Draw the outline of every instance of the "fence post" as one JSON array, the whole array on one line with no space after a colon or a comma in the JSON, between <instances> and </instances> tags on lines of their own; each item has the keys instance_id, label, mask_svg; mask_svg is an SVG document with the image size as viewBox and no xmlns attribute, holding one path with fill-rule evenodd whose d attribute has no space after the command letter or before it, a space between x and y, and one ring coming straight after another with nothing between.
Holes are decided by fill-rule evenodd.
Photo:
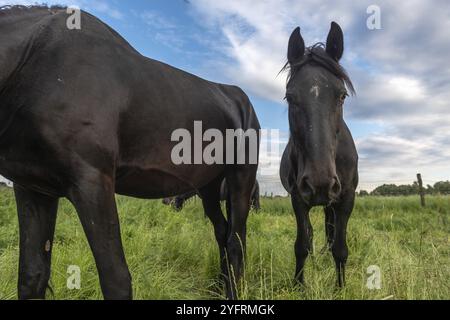
<instances>
[{"instance_id":1,"label":"fence post","mask_svg":"<svg viewBox=\"0 0 450 320\"><path fill-rule=\"evenodd\" d=\"M425 199L425 192L423 186L423 182L421 174L419 174L421 173L417 174L417 178L419 186L419 194L421 199L421 203L422 207L424 207L426 206Z\"/></svg>"}]
</instances>

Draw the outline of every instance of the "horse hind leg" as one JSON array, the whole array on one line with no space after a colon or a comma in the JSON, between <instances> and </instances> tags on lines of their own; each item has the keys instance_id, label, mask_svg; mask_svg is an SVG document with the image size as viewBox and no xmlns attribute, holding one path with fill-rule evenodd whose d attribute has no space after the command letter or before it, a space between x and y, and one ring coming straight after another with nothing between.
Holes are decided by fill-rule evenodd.
<instances>
[{"instance_id":1,"label":"horse hind leg","mask_svg":"<svg viewBox=\"0 0 450 320\"><path fill-rule=\"evenodd\" d=\"M20 237L19 279L18 282L18 296L20 300L41 299L45 299L47 289L51 271L51 258L54 234L58 205L58 199L43 195L15 185L14 189L16 200L18 214Z\"/></svg>"},{"instance_id":2,"label":"horse hind leg","mask_svg":"<svg viewBox=\"0 0 450 320\"><path fill-rule=\"evenodd\" d=\"M252 191L256 178L256 167L245 167L238 168L227 174L228 194L227 206L228 224L228 235L226 247L226 253L228 261L229 275L227 286L227 298L233 300L238 298L237 290L236 286L240 279L244 270L244 260L246 252L246 226L249 213Z\"/></svg>"},{"instance_id":3,"label":"horse hind leg","mask_svg":"<svg viewBox=\"0 0 450 320\"><path fill-rule=\"evenodd\" d=\"M118 214L115 199L115 186L113 175L107 175L92 168L80 168L79 173L78 182L69 190L69 199L75 207L81 222L94 256L98 271L103 295L106 300L127 300L132 299L132 295L131 276L126 261L122 244Z\"/></svg>"},{"instance_id":4,"label":"horse hind leg","mask_svg":"<svg viewBox=\"0 0 450 320\"><path fill-rule=\"evenodd\" d=\"M228 270L226 262L225 249L227 238L228 228L228 224L223 214L220 202L220 189L221 179L213 182L199 192L201 197L205 214L210 220L213 224L216 240L218 244L220 255L221 276L223 277L224 283L227 283L228 275Z\"/></svg>"}]
</instances>

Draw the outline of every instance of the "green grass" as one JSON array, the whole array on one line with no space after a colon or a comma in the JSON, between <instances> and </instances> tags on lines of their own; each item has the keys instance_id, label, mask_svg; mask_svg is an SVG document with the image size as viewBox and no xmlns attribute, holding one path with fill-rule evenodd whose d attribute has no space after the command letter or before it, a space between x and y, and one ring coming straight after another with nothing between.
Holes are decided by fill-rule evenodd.
<instances>
[{"instance_id":1,"label":"green grass","mask_svg":"<svg viewBox=\"0 0 450 320\"><path fill-rule=\"evenodd\" d=\"M249 299L450 299L450 266L449 225L450 197L428 197L427 209L420 208L417 197L401 198L359 198L349 226L348 239L350 254L347 270L347 287L339 291L335 286L335 275L333 259L329 253L321 254L320 250L324 245L324 215L320 209L314 210L311 215L315 233L316 254L308 260L306 268L306 288L299 290L293 286L295 226L295 219L288 199L262 199L262 211L258 214L252 213L248 225L248 249L245 278L239 287L241 298ZM218 251L211 224L204 217L199 201L190 202L182 213L176 213L158 201L147 201L118 197L123 239L128 263L133 279L134 298L139 299L212 299L223 298L217 282L219 270ZM66 200L60 204L55 243L51 284L55 295L48 294L49 299L102 299L94 261L74 209ZM0 194L0 299L17 299L16 291L18 260L18 230L14 199L11 190L1 189ZM66 286L68 265L78 265L82 270L81 290L68 290ZM373 291L367 289L367 268L372 265L380 266L382 274L382 289Z\"/></svg>"}]
</instances>

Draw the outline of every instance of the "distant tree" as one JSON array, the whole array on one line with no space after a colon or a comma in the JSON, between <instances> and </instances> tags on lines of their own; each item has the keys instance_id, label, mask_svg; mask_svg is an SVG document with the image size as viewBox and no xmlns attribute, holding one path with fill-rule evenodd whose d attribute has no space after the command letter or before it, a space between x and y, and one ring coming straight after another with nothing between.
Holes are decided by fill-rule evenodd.
<instances>
[{"instance_id":1,"label":"distant tree","mask_svg":"<svg viewBox=\"0 0 450 320\"><path fill-rule=\"evenodd\" d=\"M434 185L434 189L435 193L443 195L449 195L450 193L450 181L441 181L443 182L438 182Z\"/></svg>"},{"instance_id":2,"label":"distant tree","mask_svg":"<svg viewBox=\"0 0 450 320\"><path fill-rule=\"evenodd\" d=\"M393 196L398 195L397 192L397 186L393 184L384 184L384 185L377 187L372 193L373 195L380 196Z\"/></svg>"},{"instance_id":3,"label":"distant tree","mask_svg":"<svg viewBox=\"0 0 450 320\"><path fill-rule=\"evenodd\" d=\"M415 182L411 185L402 185L398 186L394 184L386 184L379 187L375 189L372 193L373 195L384 196L405 196L418 194L419 190L419 186L417 182Z\"/></svg>"},{"instance_id":4,"label":"distant tree","mask_svg":"<svg viewBox=\"0 0 450 320\"><path fill-rule=\"evenodd\" d=\"M411 185L400 185L398 186L394 184L385 184L376 188L376 189L372 191L371 195L380 196L402 196L417 195L419 192L419 187L418 182L415 182ZM432 195L433 194L450 195L450 181L440 181L442 182L437 182L434 186L428 185L425 190L426 194Z\"/></svg>"},{"instance_id":5,"label":"distant tree","mask_svg":"<svg viewBox=\"0 0 450 320\"><path fill-rule=\"evenodd\" d=\"M359 192L359 196L361 197L365 197L370 195L369 192L366 191L366 190L362 190Z\"/></svg>"}]
</instances>

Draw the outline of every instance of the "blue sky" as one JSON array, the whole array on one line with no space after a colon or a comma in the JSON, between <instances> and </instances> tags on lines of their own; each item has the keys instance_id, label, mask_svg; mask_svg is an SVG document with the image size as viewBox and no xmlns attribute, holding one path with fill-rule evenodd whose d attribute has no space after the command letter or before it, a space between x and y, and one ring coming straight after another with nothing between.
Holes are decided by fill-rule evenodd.
<instances>
[{"instance_id":1,"label":"blue sky","mask_svg":"<svg viewBox=\"0 0 450 320\"><path fill-rule=\"evenodd\" d=\"M237 0L220 1L216 0L131 0L127 1L109 0L63 0L46 2L52 4L76 5L94 14L111 26L144 55L167 63L210 80L239 85L249 94L264 128L279 129L284 133L288 132L287 110L283 101L285 74L277 75L284 63L289 35L296 26L300 26L307 45L325 41L331 21L336 21L343 27L346 41L346 51L342 63L347 69L357 89L357 96L349 100L345 107L346 119L356 140L360 155L361 188L370 189L382 183L412 183L417 172L422 172L426 183L450 179L450 118L448 114L450 95L450 69L447 57L450 47L450 8L448 1L440 0L429 2L414 0L406 4L394 1L376 1L268 0L263 1ZM372 4L378 5L381 11L381 30L368 30L366 23L368 18L367 9ZM266 179L265 189L280 192L276 171ZM36 1L8 1L0 0L0 4L31 4ZM285 147L282 140L278 148Z\"/></svg>"}]
</instances>

